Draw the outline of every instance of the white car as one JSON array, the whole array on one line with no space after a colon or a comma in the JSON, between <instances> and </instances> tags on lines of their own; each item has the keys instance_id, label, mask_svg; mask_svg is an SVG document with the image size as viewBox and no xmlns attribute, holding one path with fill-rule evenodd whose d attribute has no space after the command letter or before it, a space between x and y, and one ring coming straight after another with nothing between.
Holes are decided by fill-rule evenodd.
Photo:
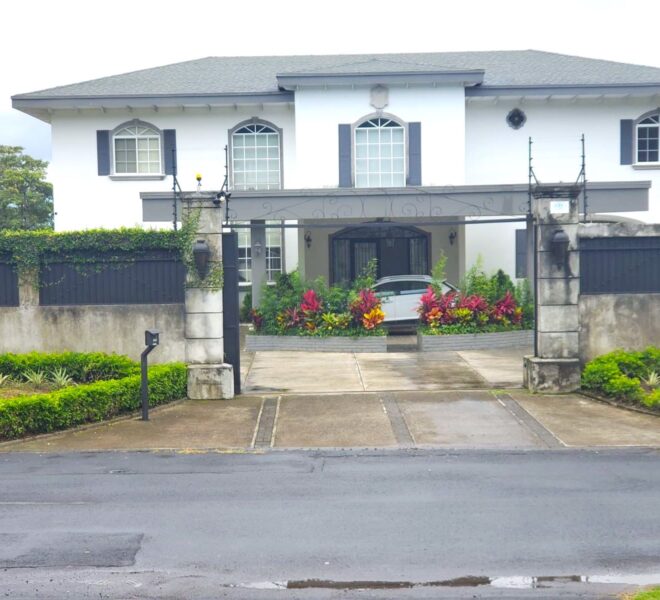
<instances>
[{"instance_id":1,"label":"white car","mask_svg":"<svg viewBox=\"0 0 660 600\"><path fill-rule=\"evenodd\" d=\"M381 301L386 323L394 323L410 321L418 319L417 309L419 305L421 296L426 292L433 279L426 275L400 275L384 277L376 282L373 289L377 296ZM452 292L458 292L458 288L444 280L442 284L443 293Z\"/></svg>"}]
</instances>

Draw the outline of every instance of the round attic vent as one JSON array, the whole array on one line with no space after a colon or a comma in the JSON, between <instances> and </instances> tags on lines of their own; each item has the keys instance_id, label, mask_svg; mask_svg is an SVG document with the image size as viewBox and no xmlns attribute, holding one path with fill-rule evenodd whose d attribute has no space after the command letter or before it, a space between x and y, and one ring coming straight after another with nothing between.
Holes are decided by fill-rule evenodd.
<instances>
[{"instance_id":1,"label":"round attic vent","mask_svg":"<svg viewBox=\"0 0 660 600\"><path fill-rule=\"evenodd\" d=\"M527 119L526 115L521 109L515 108L509 112L506 118L506 121L510 127L517 130L521 128L525 123Z\"/></svg>"}]
</instances>

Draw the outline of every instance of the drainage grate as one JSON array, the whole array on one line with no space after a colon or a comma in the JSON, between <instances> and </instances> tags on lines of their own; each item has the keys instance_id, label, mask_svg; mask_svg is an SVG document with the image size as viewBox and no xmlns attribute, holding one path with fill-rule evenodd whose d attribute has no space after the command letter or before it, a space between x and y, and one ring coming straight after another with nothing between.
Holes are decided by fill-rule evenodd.
<instances>
[{"instance_id":1,"label":"drainage grate","mask_svg":"<svg viewBox=\"0 0 660 600\"><path fill-rule=\"evenodd\" d=\"M404 447L414 447L414 440L403 417L395 398L389 395L382 395L381 400L389 420L398 445Z\"/></svg>"},{"instance_id":2,"label":"drainage grate","mask_svg":"<svg viewBox=\"0 0 660 600\"><path fill-rule=\"evenodd\" d=\"M269 397L264 399L254 444L255 447L269 447L271 446L276 417L278 399L275 397Z\"/></svg>"}]
</instances>

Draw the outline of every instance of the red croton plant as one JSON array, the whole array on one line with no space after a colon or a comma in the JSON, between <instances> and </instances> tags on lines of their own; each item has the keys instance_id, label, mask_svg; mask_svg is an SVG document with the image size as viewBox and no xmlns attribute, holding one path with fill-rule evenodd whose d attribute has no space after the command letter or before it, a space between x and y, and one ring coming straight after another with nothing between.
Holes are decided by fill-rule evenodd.
<instances>
[{"instance_id":1,"label":"red croton plant","mask_svg":"<svg viewBox=\"0 0 660 600\"><path fill-rule=\"evenodd\" d=\"M417 311L423 324L433 328L438 328L444 325L471 325L479 327L484 327L488 325L510 325L519 326L522 320L523 312L511 294L507 290L506 295L491 306L484 297L477 295L464 296L454 292L443 294L437 294L431 286L421 297Z\"/></svg>"}]
</instances>

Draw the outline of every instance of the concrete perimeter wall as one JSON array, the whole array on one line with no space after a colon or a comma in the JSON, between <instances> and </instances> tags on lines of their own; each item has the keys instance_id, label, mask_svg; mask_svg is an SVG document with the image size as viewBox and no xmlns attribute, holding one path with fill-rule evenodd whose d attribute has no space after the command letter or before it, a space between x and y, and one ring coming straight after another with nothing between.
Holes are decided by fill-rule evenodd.
<instances>
[{"instance_id":1,"label":"concrete perimeter wall","mask_svg":"<svg viewBox=\"0 0 660 600\"><path fill-rule=\"evenodd\" d=\"M105 305L41 306L33 305L0 308L0 352L26 353L31 351L50 352L72 351L116 353L126 355L138 361L144 345L144 330L151 328L160 329L161 345L149 355L150 364L185 360L184 317L184 304L149 304L145 305Z\"/></svg>"},{"instance_id":2,"label":"concrete perimeter wall","mask_svg":"<svg viewBox=\"0 0 660 600\"><path fill-rule=\"evenodd\" d=\"M620 348L627 350L639 350L651 345L660 346L660 294L604 294L600 295L581 295L579 302L579 309L581 329L580 334L580 354L581 362L585 363L598 356Z\"/></svg>"},{"instance_id":3,"label":"concrete perimeter wall","mask_svg":"<svg viewBox=\"0 0 660 600\"><path fill-rule=\"evenodd\" d=\"M641 350L651 345L660 346L660 293L645 293L589 294L581 293L578 304L580 329L579 334L579 360L583 364L598 356L620 348L627 350ZM660 239L660 224L647 224L625 223L611 224L593 224L580 225L578 232L580 239L588 239L623 237L627 238L652 237ZM656 264L650 268L660 269L660 265Z\"/></svg>"}]
</instances>

